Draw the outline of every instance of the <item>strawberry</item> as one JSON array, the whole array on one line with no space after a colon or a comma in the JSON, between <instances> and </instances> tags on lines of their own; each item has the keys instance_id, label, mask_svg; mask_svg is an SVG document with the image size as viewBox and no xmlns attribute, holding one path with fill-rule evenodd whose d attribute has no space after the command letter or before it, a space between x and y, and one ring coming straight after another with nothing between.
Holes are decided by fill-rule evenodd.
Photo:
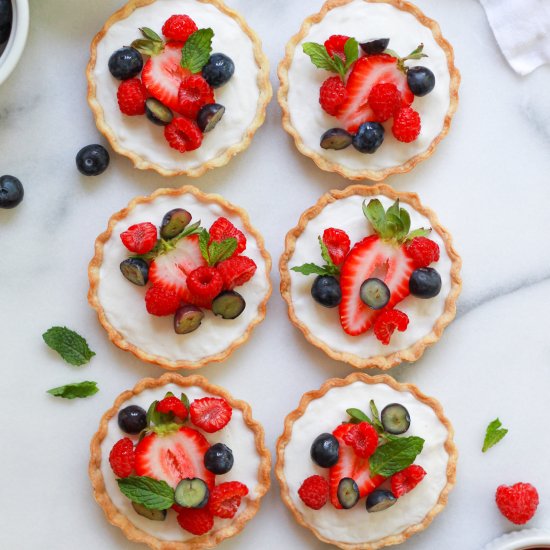
<instances>
[{"instance_id":1,"label":"strawberry","mask_svg":"<svg viewBox=\"0 0 550 550\"><path fill-rule=\"evenodd\" d=\"M214 526L214 517L210 512L207 507L202 508L180 508L178 515L177 520L181 528L197 536L203 535L209 532Z\"/></svg>"},{"instance_id":2,"label":"strawberry","mask_svg":"<svg viewBox=\"0 0 550 550\"><path fill-rule=\"evenodd\" d=\"M167 435L160 436L155 433L148 434L137 444L135 452L135 470L137 475L151 477L158 480L164 480L171 486L175 488L181 479L190 478L201 478L212 490L215 482L215 475L206 469L204 465L204 456L210 445L204 436L196 430L183 425L178 430Z\"/></svg>"},{"instance_id":3,"label":"strawberry","mask_svg":"<svg viewBox=\"0 0 550 550\"><path fill-rule=\"evenodd\" d=\"M404 313L398 310L384 309L376 319L373 329L376 337L383 345L387 345L390 343L391 337L396 329L403 333L406 330L409 322L408 316Z\"/></svg>"},{"instance_id":4,"label":"strawberry","mask_svg":"<svg viewBox=\"0 0 550 550\"><path fill-rule=\"evenodd\" d=\"M224 217L219 217L212 225L209 230L210 238L210 242L215 241L219 242L232 237L237 239L237 247L233 255L241 254L246 248L246 244L247 242L246 237L240 230L235 227L231 221Z\"/></svg>"},{"instance_id":5,"label":"strawberry","mask_svg":"<svg viewBox=\"0 0 550 550\"><path fill-rule=\"evenodd\" d=\"M426 475L426 471L420 466L414 464L395 474L391 478L391 489L394 496L398 498L408 493L418 485Z\"/></svg>"},{"instance_id":6,"label":"strawberry","mask_svg":"<svg viewBox=\"0 0 550 550\"><path fill-rule=\"evenodd\" d=\"M341 265L349 252L350 248L350 239L346 232L342 230L334 228L328 228L324 230L322 240L326 246L331 259L335 265Z\"/></svg>"},{"instance_id":7,"label":"strawberry","mask_svg":"<svg viewBox=\"0 0 550 550\"><path fill-rule=\"evenodd\" d=\"M238 255L240 256L234 256L217 264L217 269L223 280L223 290L231 290L238 286L242 285L252 278L257 268L257 267L254 261L248 257Z\"/></svg>"},{"instance_id":8,"label":"strawberry","mask_svg":"<svg viewBox=\"0 0 550 550\"><path fill-rule=\"evenodd\" d=\"M352 424L342 424L333 431L334 437L339 441L339 455L338 462L329 469L329 487L330 499L335 508L342 509L342 505L338 502L337 491L340 480L346 477L352 478L358 486L361 498L365 497L382 484L385 478L379 475L377 475L371 478L370 473L369 458L359 458L352 447L345 444L344 436L355 426Z\"/></svg>"},{"instance_id":9,"label":"strawberry","mask_svg":"<svg viewBox=\"0 0 550 550\"><path fill-rule=\"evenodd\" d=\"M145 222L130 226L127 230L120 234L121 241L129 251L139 254L145 254L151 251L157 242L157 229L151 222Z\"/></svg>"},{"instance_id":10,"label":"strawberry","mask_svg":"<svg viewBox=\"0 0 550 550\"><path fill-rule=\"evenodd\" d=\"M225 427L231 419L232 415L232 409L228 403L222 398L207 397L194 400L190 407L190 417L192 422L198 427L208 433L213 433L218 431Z\"/></svg>"}]
</instances>

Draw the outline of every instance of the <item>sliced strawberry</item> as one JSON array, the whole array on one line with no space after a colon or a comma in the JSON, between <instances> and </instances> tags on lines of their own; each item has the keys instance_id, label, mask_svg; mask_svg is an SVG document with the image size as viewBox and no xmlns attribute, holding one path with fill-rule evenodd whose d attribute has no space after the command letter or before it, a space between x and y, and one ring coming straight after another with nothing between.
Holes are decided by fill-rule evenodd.
<instances>
[{"instance_id":1,"label":"sliced strawberry","mask_svg":"<svg viewBox=\"0 0 550 550\"><path fill-rule=\"evenodd\" d=\"M342 424L333 431L333 434L339 442L339 458L337 463L329 469L330 500L336 508L342 509L342 505L338 501L337 493L338 485L341 479L346 477L351 478L355 481L358 486L361 498L365 497L382 484L385 478L379 475L372 477L370 475L369 458L359 458L352 447L345 444L344 437L354 426L353 424Z\"/></svg>"},{"instance_id":2,"label":"sliced strawberry","mask_svg":"<svg viewBox=\"0 0 550 550\"><path fill-rule=\"evenodd\" d=\"M179 430L168 435L160 436L154 433L145 436L138 444L135 451L135 470L138 476L146 476L165 481L171 486L175 488L181 479L190 478L200 478L212 489L215 483L215 475L207 470L204 465L204 456L210 445L204 436L196 430L183 425Z\"/></svg>"}]
</instances>

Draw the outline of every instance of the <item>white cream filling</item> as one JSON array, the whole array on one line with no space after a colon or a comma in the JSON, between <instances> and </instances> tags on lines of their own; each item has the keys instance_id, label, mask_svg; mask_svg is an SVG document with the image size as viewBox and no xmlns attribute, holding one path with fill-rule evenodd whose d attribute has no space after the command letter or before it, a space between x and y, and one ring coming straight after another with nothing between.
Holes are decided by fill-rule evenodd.
<instances>
[{"instance_id":1,"label":"white cream filling","mask_svg":"<svg viewBox=\"0 0 550 550\"><path fill-rule=\"evenodd\" d=\"M305 521L317 530L323 537L343 543L364 543L376 541L388 536L398 534L410 526L420 523L436 504L447 482L446 471L449 457L444 447L449 432L437 417L433 409L417 400L410 392L400 392L385 384L368 384L358 381L346 386L332 388L322 397L311 402L301 417L294 423L291 438L285 450L285 462L284 473L292 501L303 516ZM316 473L328 479L328 470L319 467L310 459L310 448L314 439L323 432L331 432L342 422L349 418L345 410L354 407L368 412L368 403L373 398L380 411L390 403L399 402L409 410L412 425L405 435L422 437L425 441L421 454L416 458L415 463L423 467L427 473L424 479L414 490L400 498L392 507L378 513L368 513L365 508L365 499L360 500L354 508L347 510L336 510L329 501L321 510L315 511L304 505L298 495L298 490L305 479Z\"/></svg>"},{"instance_id":2,"label":"white cream filling","mask_svg":"<svg viewBox=\"0 0 550 550\"><path fill-rule=\"evenodd\" d=\"M234 467L226 474L216 477L216 484L231 481L239 481L248 487L249 493L242 501L236 516L232 519L215 518L212 532L229 525L246 509L247 502L258 499L260 486L258 479L261 462L255 445L254 432L245 424L242 412L234 407L231 420L225 428L213 434L201 432L212 445L219 442L226 444L232 451L234 458ZM136 513L129 499L123 495L117 485L116 478L109 464L109 454L114 444L123 437L130 437L136 443L138 438L127 434L118 427L117 414L108 422L108 432L101 446L102 452L101 470L105 483L106 490L111 500L121 513L125 516L138 528L162 540L175 541L183 541L191 539L195 536L182 529L177 522L177 514L169 509L166 521L152 521ZM175 384L168 384L159 388L145 390L124 403L123 408L130 405L140 405L145 411L153 401L162 399L167 392L171 392L178 396L184 391L191 402L195 399L212 396L199 387L182 388ZM189 423L189 426L200 431L194 425Z\"/></svg>"},{"instance_id":3,"label":"white cream filling","mask_svg":"<svg viewBox=\"0 0 550 550\"><path fill-rule=\"evenodd\" d=\"M152 202L140 203L113 227L111 238L105 243L100 271L97 295L109 323L131 344L150 354L172 361L197 361L224 351L235 340L242 336L258 314L259 307L269 291L265 262L256 239L245 231L241 218L225 209L216 202L203 203L189 193L177 196L160 195ZM146 310L144 296L148 287L139 287L126 280L120 272L120 263L130 255L120 240L120 234L133 224L149 221L158 227L165 213L179 207L188 210L193 216L191 223L200 220L202 227L209 228L218 217L224 216L247 236L247 246L243 254L251 258L257 264L257 270L251 280L235 289L245 298L246 306L242 314L231 321L214 315L211 311L205 310L205 316L199 328L190 334L177 335L173 328L173 316L158 317L149 314Z\"/></svg>"},{"instance_id":4,"label":"white cream filling","mask_svg":"<svg viewBox=\"0 0 550 550\"><path fill-rule=\"evenodd\" d=\"M452 263L446 252L445 246L441 237L435 230L430 233L429 238L438 244L440 249L440 260L429 265L438 271L442 280L442 287L440 293L432 299L421 299L410 295L394 307L407 314L410 322L405 332L394 331L389 345L383 345L375 336L372 329L359 336L351 336L345 333L339 321L338 308L328 309L315 302L310 294L315 275L305 276L289 269L310 262L322 264L318 239L325 229L331 227L342 229L349 235L352 246L374 231L362 212L362 201L378 198L386 210L394 201L384 196L365 197L360 195L355 195L327 204L320 213L310 221L296 242L295 250L288 263L291 282L291 296L296 316L308 327L314 336L335 351L351 353L363 358L379 355L385 355L408 348L431 332L436 321L443 314L446 299L451 289L451 273ZM407 204L402 202L401 206L407 210L411 218L411 229L431 227L430 221Z\"/></svg>"},{"instance_id":5,"label":"white cream filling","mask_svg":"<svg viewBox=\"0 0 550 550\"><path fill-rule=\"evenodd\" d=\"M330 10L320 22L312 26L307 35L296 47L294 58L288 72L289 85L288 100L291 122L307 148L329 161L351 170L380 170L401 165L411 158L424 152L442 129L450 101L450 77L445 53L436 42L430 29L421 24L412 14L385 3L371 3L364 0L355 0L346 5ZM420 43L424 43L424 52L430 57L408 62L407 66L422 65L432 70L436 79L435 90L423 97L415 97L412 107L420 113L422 129L418 138L412 143L402 143L394 138L391 131L391 120L383 124L386 130L383 145L373 154L364 154L357 151L351 146L341 151L321 149L320 137L327 129L341 126L338 119L325 113L318 102L320 86L332 73L316 68L302 49L303 42L324 43L333 33L354 37L360 42L375 38L390 38L389 47L404 57L414 50Z\"/></svg>"},{"instance_id":6,"label":"white cream filling","mask_svg":"<svg viewBox=\"0 0 550 550\"><path fill-rule=\"evenodd\" d=\"M211 4L190 0L158 0L151 4L137 9L125 19L115 23L97 45L97 58L93 74L97 85L96 96L103 109L105 122L115 134L120 147L139 156L147 162L157 164L168 170L179 170L196 168L224 153L227 149L241 141L256 116L259 94L258 77L259 69L255 60L252 41L235 20ZM129 45L135 38L141 38L140 27L148 26L160 35L164 22L173 14L188 14L200 28L210 27L214 30L213 52L221 52L229 56L235 63L235 73L229 82L215 91L216 102L226 106L225 114L214 130L206 134L200 148L183 154L171 148L164 137L163 128L153 124L144 116L126 116L120 112L116 97L119 81L109 73L108 60L112 53L122 46Z\"/></svg>"}]
</instances>

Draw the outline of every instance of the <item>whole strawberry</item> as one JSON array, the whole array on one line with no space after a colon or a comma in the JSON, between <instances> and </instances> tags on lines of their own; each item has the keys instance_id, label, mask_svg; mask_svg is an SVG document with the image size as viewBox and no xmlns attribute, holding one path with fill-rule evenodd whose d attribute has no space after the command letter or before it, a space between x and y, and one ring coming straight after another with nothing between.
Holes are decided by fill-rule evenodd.
<instances>
[{"instance_id":1,"label":"whole strawberry","mask_svg":"<svg viewBox=\"0 0 550 550\"><path fill-rule=\"evenodd\" d=\"M511 486L502 485L497 488L495 499L500 512L510 521L515 524L521 525L527 523L534 515L537 509L539 501L538 493L535 487L528 483L523 483L519 482Z\"/></svg>"}]
</instances>

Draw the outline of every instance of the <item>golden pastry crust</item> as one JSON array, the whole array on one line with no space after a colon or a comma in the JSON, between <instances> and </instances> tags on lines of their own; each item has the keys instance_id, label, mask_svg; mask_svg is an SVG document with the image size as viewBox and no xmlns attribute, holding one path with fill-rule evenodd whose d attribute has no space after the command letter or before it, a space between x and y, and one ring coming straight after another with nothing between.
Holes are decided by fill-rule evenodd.
<instances>
[{"instance_id":1,"label":"golden pastry crust","mask_svg":"<svg viewBox=\"0 0 550 550\"><path fill-rule=\"evenodd\" d=\"M127 18L134 10L152 3L157 0L129 0L129 2L111 16L100 31L94 38L90 47L90 59L86 71L88 86L87 97L88 103L94 115L97 128L106 138L114 150L118 153L129 158L136 168L143 170L149 169L154 170L164 176L173 176L186 175L192 177L199 177L210 169L226 165L232 157L245 150L249 145L255 133L265 120L267 106L272 97L272 89L269 77L269 62L262 49L261 41L258 36L248 25L242 16L237 12L228 7L220 0L193 0L213 5L226 15L234 19L253 43L254 55L259 71L257 80L260 93L258 99L256 115L240 142L234 144L218 156L211 160L197 167L178 170L168 169L157 163L147 161L134 152L125 148L118 142L116 133L105 121L103 109L96 96L96 84L93 75L97 57L97 46L113 24Z\"/></svg>"},{"instance_id":2,"label":"golden pastry crust","mask_svg":"<svg viewBox=\"0 0 550 550\"><path fill-rule=\"evenodd\" d=\"M214 547L223 540L238 534L259 509L261 499L270 488L271 454L265 446L263 426L253 419L251 408L247 402L234 399L225 389L209 383L204 377L196 375L186 377L171 373L167 373L157 379L149 378L143 379L131 390L126 391L118 396L112 408L102 416L98 430L93 437L90 447L89 475L92 483L94 497L103 510L108 521L121 529L129 540L145 543L154 550L195 550ZM258 476L258 497L254 500L247 500L246 510L238 514L231 524L213 532L185 541L163 541L139 529L124 515L114 505L107 492L101 468L102 455L101 445L107 434L109 421L115 416L126 401L145 390L160 387L172 383L184 388L198 386L208 393L224 398L232 408L241 410L246 424L254 433L257 452L261 460Z\"/></svg>"},{"instance_id":3,"label":"golden pastry crust","mask_svg":"<svg viewBox=\"0 0 550 550\"><path fill-rule=\"evenodd\" d=\"M454 431L452 425L445 416L441 405L438 401L423 394L415 385L398 383L392 377L385 375L371 376L361 373L354 373L343 379L330 379L323 384L319 390L308 392L303 395L298 408L289 414L285 420L283 433L277 441L275 474L280 483L282 499L294 516L297 522L313 532L317 538L326 543L332 544L344 550L376 550L383 547L402 543L412 535L425 529L442 510L446 506L449 493L456 483L456 468L458 453L453 441ZM446 470L447 476L447 482L440 494L437 503L420 523L411 526L400 533L386 537L375 542L354 544L331 540L324 537L312 526L306 521L291 499L284 472L285 460L285 449L292 436L293 423L303 415L310 402L323 396L332 388L345 386L357 381L372 385L377 384L385 384L398 391L411 393L417 400L433 409L440 422L444 425L448 432L445 449L449 457Z\"/></svg>"},{"instance_id":4,"label":"golden pastry crust","mask_svg":"<svg viewBox=\"0 0 550 550\"><path fill-rule=\"evenodd\" d=\"M288 101L288 93L289 85L288 72L292 63L297 45L307 36L311 27L321 21L329 11L347 4L354 0L327 0L319 13L309 16L303 23L299 32L290 39L286 46L285 55L278 68L280 87L278 93L278 101L282 109L282 123L284 128L294 139L297 149L304 155L312 159L319 168L326 171L335 172L348 179L355 180L369 179L375 181L380 181L396 173L405 173L411 170L420 162L430 157L433 153L437 145L448 133L452 118L457 108L459 99L458 92L460 81L460 74L454 63L454 51L449 42L443 38L440 28L437 22L427 17L414 5L403 0L363 0L366 2L391 4L398 9L411 13L421 24L431 29L434 38L446 55L448 68L450 76L450 99L442 130L432 141L425 151L414 156L400 165L378 170L365 169L359 170L353 170L344 166L339 163L331 161L307 147L292 123Z\"/></svg>"},{"instance_id":5,"label":"golden pastry crust","mask_svg":"<svg viewBox=\"0 0 550 550\"><path fill-rule=\"evenodd\" d=\"M421 204L416 193L403 193L397 192L387 185L379 184L374 186L352 185L343 190L332 190L321 197L316 204L301 215L298 225L287 233L285 241L285 250L280 258L279 267L281 277L280 288L281 293L288 306L288 315L293 324L300 329L308 341L336 360L344 361L357 368L376 368L387 370L403 361L414 362L421 356L426 348L438 341L447 325L454 319L456 312L456 303L462 287L462 282L460 277L461 259L453 247L451 235L440 223L434 211ZM446 299L445 308L441 316L435 321L431 332L408 348L385 355L366 357L334 350L314 334L296 315L291 294L291 281L288 264L294 252L297 240L307 226L308 222L317 216L327 204L354 195L368 196L382 195L409 205L415 210L430 220L432 228L443 240L446 252L452 263L450 276L451 280L451 289Z\"/></svg>"},{"instance_id":6,"label":"golden pastry crust","mask_svg":"<svg viewBox=\"0 0 550 550\"><path fill-rule=\"evenodd\" d=\"M95 254L88 267L88 276L90 285L88 293L88 302L96 311L101 324L107 332L109 338L115 345L124 350L129 351L144 361L156 364L168 370L192 370L197 369L211 362L220 362L227 358L235 349L246 342L255 326L265 318L266 306L272 291L272 285L269 276L271 269L271 258L265 247L263 236L251 225L249 217L245 210L232 204L219 195L203 193L193 186L184 186L178 189L159 189L149 196L140 196L133 199L127 207L114 214L109 220L107 230L99 235L95 242ZM100 281L100 270L103 259L103 251L105 243L111 238L114 226L126 217L131 210L137 205L154 201L156 197L163 195L177 196L191 193L195 198L204 203L215 203L222 206L225 210L240 217L246 233L253 236L256 241L265 264L268 291L259 305L257 315L250 323L243 334L232 342L225 350L217 354L207 356L198 361L188 361L184 359L174 361L161 356L151 354L129 342L126 338L113 327L107 318L98 296L98 289Z\"/></svg>"}]
</instances>

